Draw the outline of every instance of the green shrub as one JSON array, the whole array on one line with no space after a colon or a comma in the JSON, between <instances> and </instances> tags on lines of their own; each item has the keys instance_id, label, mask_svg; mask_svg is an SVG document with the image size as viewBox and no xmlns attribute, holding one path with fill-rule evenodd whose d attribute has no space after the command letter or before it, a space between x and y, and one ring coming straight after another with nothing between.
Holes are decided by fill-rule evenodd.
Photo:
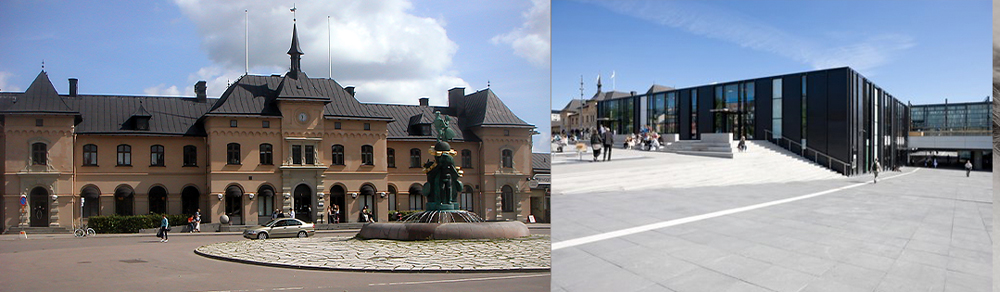
<instances>
[{"instance_id":1,"label":"green shrub","mask_svg":"<svg viewBox=\"0 0 1000 292\"><path fill-rule=\"evenodd\" d=\"M122 216L118 215L104 216L94 216L89 218L88 222L88 226L93 229L98 233L137 233L142 229L156 228L160 226L162 218L162 214L150 214L148 215L142 215ZM187 225L187 218L192 215L179 214L173 215L168 213L167 218L171 226L182 226Z\"/></svg>"},{"instance_id":2,"label":"green shrub","mask_svg":"<svg viewBox=\"0 0 1000 292\"><path fill-rule=\"evenodd\" d=\"M405 218L410 215L414 213L422 211L423 210L401 210L403 211L396 210L392 210L388 213L389 215L389 221L397 221L397 214L402 214L402 218Z\"/></svg>"}]
</instances>

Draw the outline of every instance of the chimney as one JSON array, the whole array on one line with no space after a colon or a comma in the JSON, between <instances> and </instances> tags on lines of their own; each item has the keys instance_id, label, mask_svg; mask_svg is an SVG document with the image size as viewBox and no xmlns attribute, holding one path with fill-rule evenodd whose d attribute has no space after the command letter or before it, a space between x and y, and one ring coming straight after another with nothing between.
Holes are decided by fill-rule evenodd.
<instances>
[{"instance_id":1,"label":"chimney","mask_svg":"<svg viewBox=\"0 0 1000 292\"><path fill-rule=\"evenodd\" d=\"M198 102L207 102L207 85L206 81L199 81L195 84L194 89Z\"/></svg>"},{"instance_id":2,"label":"chimney","mask_svg":"<svg viewBox=\"0 0 1000 292\"><path fill-rule=\"evenodd\" d=\"M632 91L630 92L631 96L635 96L637 93L637 91Z\"/></svg>"},{"instance_id":3,"label":"chimney","mask_svg":"<svg viewBox=\"0 0 1000 292\"><path fill-rule=\"evenodd\" d=\"M465 106L464 100L464 96L465 96L463 87L456 87L448 90L448 95L449 107L452 113L459 117L464 116Z\"/></svg>"},{"instance_id":4,"label":"chimney","mask_svg":"<svg viewBox=\"0 0 1000 292\"><path fill-rule=\"evenodd\" d=\"M72 97L76 97L78 94L78 79L76 78L69 78L69 96Z\"/></svg>"},{"instance_id":5,"label":"chimney","mask_svg":"<svg viewBox=\"0 0 1000 292\"><path fill-rule=\"evenodd\" d=\"M355 96L355 87L353 86L349 86L344 88L352 97Z\"/></svg>"},{"instance_id":6,"label":"chimney","mask_svg":"<svg viewBox=\"0 0 1000 292\"><path fill-rule=\"evenodd\" d=\"M419 105L423 107L425 107L429 106L429 98L425 97L423 97L419 99Z\"/></svg>"}]
</instances>

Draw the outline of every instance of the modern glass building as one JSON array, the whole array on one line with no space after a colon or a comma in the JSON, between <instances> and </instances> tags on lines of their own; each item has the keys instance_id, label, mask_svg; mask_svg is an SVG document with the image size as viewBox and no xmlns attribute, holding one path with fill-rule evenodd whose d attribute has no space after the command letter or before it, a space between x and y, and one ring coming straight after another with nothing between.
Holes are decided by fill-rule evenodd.
<instances>
[{"instance_id":1,"label":"modern glass building","mask_svg":"<svg viewBox=\"0 0 1000 292\"><path fill-rule=\"evenodd\" d=\"M829 69L660 91L654 91L601 101L598 105L599 121L619 134L638 133L642 126L650 125L657 133L676 134L683 140L698 140L701 133L733 133L737 139L741 134L752 140L769 140L831 169L846 175L866 173L876 158L884 168L894 168L905 164L910 111L907 106L850 67Z\"/></svg>"},{"instance_id":2,"label":"modern glass building","mask_svg":"<svg viewBox=\"0 0 1000 292\"><path fill-rule=\"evenodd\" d=\"M982 135L988 135L991 129L990 111L991 104L989 100L980 102L950 103L922 105L911 105L911 131L921 132L925 135L967 135L971 134Z\"/></svg>"},{"instance_id":3,"label":"modern glass building","mask_svg":"<svg viewBox=\"0 0 1000 292\"><path fill-rule=\"evenodd\" d=\"M952 167L963 168L966 161L971 161L974 169L992 169L991 101L987 100L978 102L946 103L938 104L910 105L911 119L911 129L909 134L910 164L933 166L935 161L940 167Z\"/></svg>"}]
</instances>

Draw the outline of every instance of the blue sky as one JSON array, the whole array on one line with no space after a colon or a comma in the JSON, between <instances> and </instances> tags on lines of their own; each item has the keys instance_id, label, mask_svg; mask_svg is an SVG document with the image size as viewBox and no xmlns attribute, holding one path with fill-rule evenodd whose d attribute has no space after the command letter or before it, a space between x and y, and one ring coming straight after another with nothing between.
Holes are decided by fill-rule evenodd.
<instances>
[{"instance_id":1,"label":"blue sky","mask_svg":"<svg viewBox=\"0 0 1000 292\"><path fill-rule=\"evenodd\" d=\"M327 50L332 47L333 78L345 86L357 86L358 99L364 102L416 104L419 97L431 97L431 105L446 105L447 89L465 86L467 94L490 86L520 118L542 129L549 129L549 2L538 0L497 1L476 0L466 1L402 0L363 1L218 1L185 0L167 1L6 1L0 1L0 77L0 91L24 91L40 70L43 59L50 78L60 93L68 92L68 78L79 78L80 92L84 94L175 95L192 96L195 81L207 79L209 96L217 98L229 83L245 73L244 9L249 10L250 50L249 70L251 74L280 74L287 71L292 15L288 9L295 3L298 30L303 52L303 69L311 77L329 77L330 67ZM535 137L534 152L547 152L549 145L547 133ZM328 42L327 16L331 17L333 40Z\"/></svg>"},{"instance_id":2,"label":"blue sky","mask_svg":"<svg viewBox=\"0 0 1000 292\"><path fill-rule=\"evenodd\" d=\"M601 74L604 91L645 91L654 83L678 88L834 67L850 66L901 100L916 104L982 100L991 93L991 3L987 1L613 1L574 1L554 0L552 4L552 71L553 109L561 109L573 98L579 98L581 75L584 83L584 96L590 98L596 90L596 77ZM610 77L613 70L616 76L614 83Z\"/></svg>"}]
</instances>

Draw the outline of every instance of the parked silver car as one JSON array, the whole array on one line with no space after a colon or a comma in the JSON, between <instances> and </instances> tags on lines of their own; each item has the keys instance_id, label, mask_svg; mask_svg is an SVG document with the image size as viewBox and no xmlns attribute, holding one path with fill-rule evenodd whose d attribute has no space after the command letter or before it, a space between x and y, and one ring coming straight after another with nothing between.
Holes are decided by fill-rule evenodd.
<instances>
[{"instance_id":1,"label":"parked silver car","mask_svg":"<svg viewBox=\"0 0 1000 292\"><path fill-rule=\"evenodd\" d=\"M278 218L270 221L262 225L246 229L243 233L243 237L251 239L266 239L272 237L297 237L302 238L315 235L315 231L314 224L310 223L306 223L300 220L292 218Z\"/></svg>"}]
</instances>

